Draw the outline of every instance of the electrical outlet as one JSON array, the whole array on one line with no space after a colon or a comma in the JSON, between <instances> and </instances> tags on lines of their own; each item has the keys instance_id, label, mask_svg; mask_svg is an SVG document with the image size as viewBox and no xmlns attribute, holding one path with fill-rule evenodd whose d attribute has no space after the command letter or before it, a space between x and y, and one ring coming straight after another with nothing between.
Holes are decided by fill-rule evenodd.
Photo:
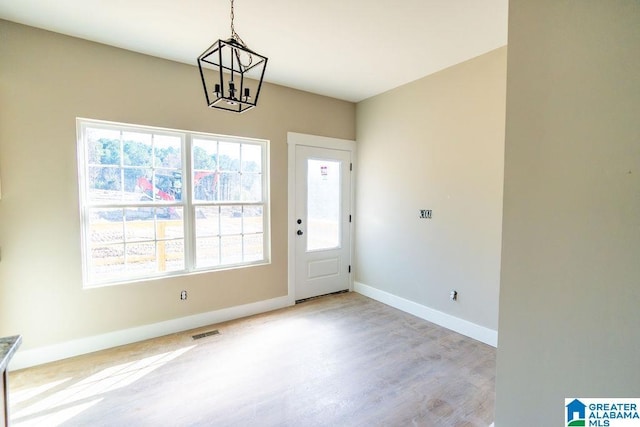
<instances>
[{"instance_id":1,"label":"electrical outlet","mask_svg":"<svg viewBox=\"0 0 640 427\"><path fill-rule=\"evenodd\" d=\"M183 300L183 301L187 299L187 291L185 290L183 290L180 295L180 299Z\"/></svg>"},{"instance_id":2,"label":"electrical outlet","mask_svg":"<svg viewBox=\"0 0 640 427\"><path fill-rule=\"evenodd\" d=\"M451 302L452 301L457 301L458 297L458 292L455 290L451 290L450 295Z\"/></svg>"}]
</instances>

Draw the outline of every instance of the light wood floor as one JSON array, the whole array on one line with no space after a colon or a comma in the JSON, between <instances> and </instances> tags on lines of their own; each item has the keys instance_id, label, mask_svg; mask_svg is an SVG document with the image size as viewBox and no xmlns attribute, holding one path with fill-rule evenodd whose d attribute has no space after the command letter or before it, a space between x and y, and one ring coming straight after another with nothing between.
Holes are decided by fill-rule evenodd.
<instances>
[{"instance_id":1,"label":"light wood floor","mask_svg":"<svg viewBox=\"0 0 640 427\"><path fill-rule=\"evenodd\" d=\"M493 421L495 377L495 349L357 294L349 293L319 298L282 310L125 346L10 373L11 414L14 427L31 425L100 426L447 426L457 427L488 426ZM220 334L193 341L192 334L218 329Z\"/></svg>"}]
</instances>

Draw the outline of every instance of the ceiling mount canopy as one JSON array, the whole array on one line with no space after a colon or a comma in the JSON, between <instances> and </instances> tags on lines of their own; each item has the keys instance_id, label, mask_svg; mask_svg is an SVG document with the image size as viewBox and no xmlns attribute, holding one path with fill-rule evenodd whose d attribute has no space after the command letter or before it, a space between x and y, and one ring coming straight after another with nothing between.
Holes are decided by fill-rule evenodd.
<instances>
[{"instance_id":1,"label":"ceiling mount canopy","mask_svg":"<svg viewBox=\"0 0 640 427\"><path fill-rule=\"evenodd\" d=\"M226 40L219 39L198 57L198 64L208 107L239 113L244 112L256 106L261 89L268 58L249 49L244 42L236 32L234 26L234 0L231 0L231 37Z\"/></svg>"}]
</instances>

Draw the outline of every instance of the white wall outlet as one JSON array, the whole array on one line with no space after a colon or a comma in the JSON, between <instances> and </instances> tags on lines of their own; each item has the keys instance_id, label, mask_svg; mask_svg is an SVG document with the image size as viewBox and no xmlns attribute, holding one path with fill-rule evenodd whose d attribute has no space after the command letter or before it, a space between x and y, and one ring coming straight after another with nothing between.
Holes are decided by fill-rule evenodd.
<instances>
[{"instance_id":1,"label":"white wall outlet","mask_svg":"<svg viewBox=\"0 0 640 427\"><path fill-rule=\"evenodd\" d=\"M180 299L184 301L185 300L187 299L187 292L186 290L182 290L180 295Z\"/></svg>"},{"instance_id":2,"label":"white wall outlet","mask_svg":"<svg viewBox=\"0 0 640 427\"><path fill-rule=\"evenodd\" d=\"M450 300L453 301L457 301L458 297L458 294L456 290L451 290L450 293Z\"/></svg>"}]
</instances>

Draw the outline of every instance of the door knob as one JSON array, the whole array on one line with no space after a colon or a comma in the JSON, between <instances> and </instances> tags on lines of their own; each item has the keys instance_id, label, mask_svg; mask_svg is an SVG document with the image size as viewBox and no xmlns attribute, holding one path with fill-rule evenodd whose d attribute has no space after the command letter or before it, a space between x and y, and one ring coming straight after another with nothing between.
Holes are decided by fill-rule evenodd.
<instances>
[{"instance_id":1,"label":"door knob","mask_svg":"<svg viewBox=\"0 0 640 427\"><path fill-rule=\"evenodd\" d=\"M299 236L303 235L303 231L301 230L297 230L297 235Z\"/></svg>"},{"instance_id":2,"label":"door knob","mask_svg":"<svg viewBox=\"0 0 640 427\"><path fill-rule=\"evenodd\" d=\"M302 220L301 219L297 219L296 223L297 221L297 224L301 224L302 222Z\"/></svg>"}]
</instances>

